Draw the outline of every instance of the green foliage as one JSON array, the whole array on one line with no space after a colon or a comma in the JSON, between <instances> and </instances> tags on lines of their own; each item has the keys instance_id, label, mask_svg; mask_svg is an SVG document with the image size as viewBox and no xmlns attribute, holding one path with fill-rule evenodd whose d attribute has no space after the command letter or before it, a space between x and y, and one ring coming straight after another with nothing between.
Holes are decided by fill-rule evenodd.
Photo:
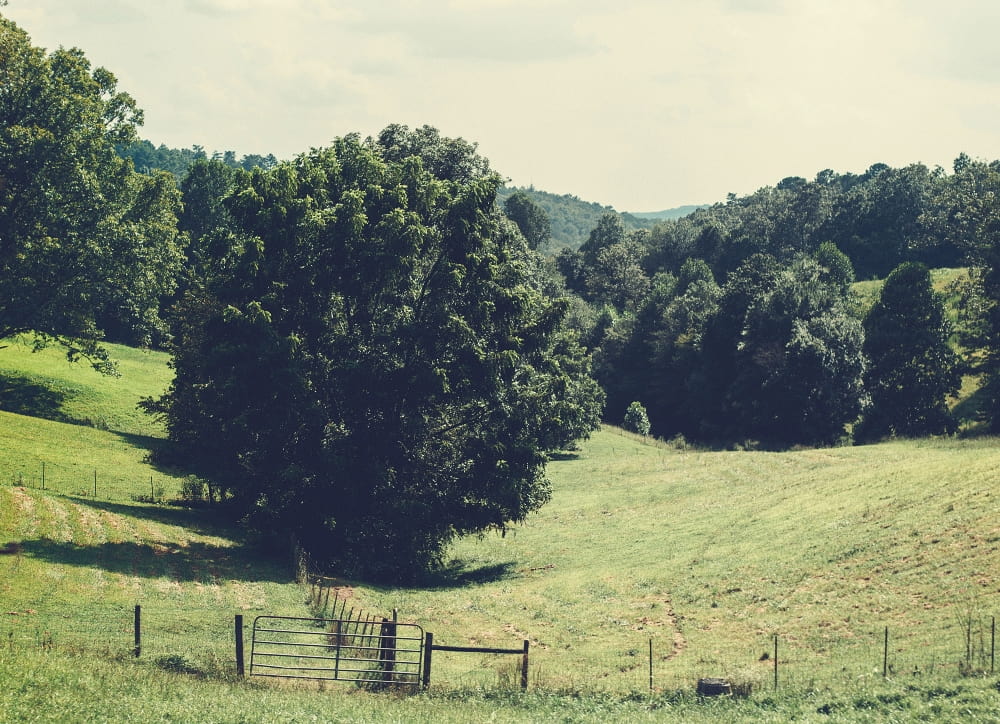
<instances>
[{"instance_id":1,"label":"green foliage","mask_svg":"<svg viewBox=\"0 0 1000 724\"><path fill-rule=\"evenodd\" d=\"M639 244L629 239L601 248L595 255L593 262L588 270L585 281L587 298L596 304L608 304L620 310L634 309L643 299L649 291L650 283L641 266L642 250Z\"/></svg>"},{"instance_id":2,"label":"green foliage","mask_svg":"<svg viewBox=\"0 0 1000 724\"><path fill-rule=\"evenodd\" d=\"M532 249L537 249L545 243L551 235L550 222L544 211L523 191L517 191L504 200L504 212L518 227Z\"/></svg>"},{"instance_id":3,"label":"green foliage","mask_svg":"<svg viewBox=\"0 0 1000 724\"><path fill-rule=\"evenodd\" d=\"M984 376L985 415L991 430L1000 429L1000 201L1000 162L987 163L973 160L963 154L955 162L955 173L947 178L944 189L928 222L937 233L965 251L974 267L964 294L963 342L967 347L981 351L981 359L977 360L977 368Z\"/></svg>"},{"instance_id":4,"label":"green foliage","mask_svg":"<svg viewBox=\"0 0 1000 724\"><path fill-rule=\"evenodd\" d=\"M776 274L772 288L758 290L759 294L751 300L743 316L740 339L731 339L738 371L730 383L727 409L733 412L736 435L784 444L799 443L831 444L844 435L845 427L859 416L867 402L863 384L865 364L862 352L863 335L860 323L846 311L842 289L824 281L821 268L809 258L801 258Z\"/></svg>"},{"instance_id":5,"label":"green foliage","mask_svg":"<svg viewBox=\"0 0 1000 724\"><path fill-rule=\"evenodd\" d=\"M864 351L871 364L866 374L866 384L873 405L855 434L861 439L875 439L892 434L911 437L954 432L956 424L948 409L947 398L956 394L961 386L961 362L949 343L951 327L945 316L942 298L933 290L929 270L919 263L906 263L896 268L886 280L879 298L864 320L865 338Z\"/></svg>"},{"instance_id":6,"label":"green foliage","mask_svg":"<svg viewBox=\"0 0 1000 724\"><path fill-rule=\"evenodd\" d=\"M616 212L609 206L584 201L571 194L560 195L539 190L534 188L503 187L498 190L498 202L505 206L506 199L515 194L524 194L542 211L549 220L551 236L547 243L541 246L541 251L550 254L558 254L562 249L576 250L583 244L604 215ZM648 219L623 212L620 216L628 230L647 229L654 225L656 219Z\"/></svg>"},{"instance_id":7,"label":"green foliage","mask_svg":"<svg viewBox=\"0 0 1000 724\"><path fill-rule=\"evenodd\" d=\"M643 232L628 233L621 217L610 211L602 216L584 244L576 251L567 248L561 249L555 259L556 266L565 279L567 287L592 304L599 306L609 305L619 310L634 310L650 290L650 282L642 265L645 249L641 242Z\"/></svg>"},{"instance_id":8,"label":"green foliage","mask_svg":"<svg viewBox=\"0 0 1000 724\"><path fill-rule=\"evenodd\" d=\"M898 169L875 163L862 175L821 171L813 182L795 176L741 198L732 194L725 202L699 209L682 218L659 223L651 229L645 265L648 274L660 270L676 273L685 260L692 256L706 260L720 280L755 253L767 253L784 264L800 253L817 254L824 243L829 243L846 255L859 279L881 278L902 261L920 261L932 266L958 266L962 257L961 245L956 240L955 229L966 223L960 207L970 200L973 208L980 204L957 193L953 178L917 163ZM846 272L840 263L830 271ZM830 259L825 256L821 263L826 267Z\"/></svg>"},{"instance_id":9,"label":"green foliage","mask_svg":"<svg viewBox=\"0 0 1000 724\"><path fill-rule=\"evenodd\" d=\"M163 404L172 438L194 458L213 462L242 510L259 529L292 531L319 560L336 561L346 569L394 577L434 564L452 537L520 522L549 498L543 471L545 455L588 433L597 423L603 394L589 375L585 350L559 327L568 305L544 297L534 277L536 261L515 229L495 208L496 178L468 144L441 138L433 129L389 128L373 141L350 136L271 170L237 176L228 206L231 217L229 260L181 300L176 320L175 384Z\"/></svg>"},{"instance_id":10,"label":"green foliage","mask_svg":"<svg viewBox=\"0 0 1000 724\"><path fill-rule=\"evenodd\" d=\"M143 139L116 146L119 155L132 161L135 169L143 173L153 173L157 171L169 172L178 182L188 175L192 166L201 161L213 161L231 169L250 170L254 168L270 169L279 163L274 155L247 154L237 161L235 152L214 153L210 160L202 146L197 145L184 149L170 148L163 144L156 146L148 140Z\"/></svg>"},{"instance_id":11,"label":"green foliage","mask_svg":"<svg viewBox=\"0 0 1000 724\"><path fill-rule=\"evenodd\" d=\"M800 443L829 444L839 439L865 406L861 324L849 314L845 287L830 280L826 270L804 255L783 268L772 256L756 255L744 262L719 289L705 260L686 261L674 285L664 276L635 317L608 331L595 358L598 377L608 391L609 404L625 406L628 398L642 400L652 412L653 432L662 438L680 434L695 440L732 441L755 440L778 446Z\"/></svg>"},{"instance_id":12,"label":"green foliage","mask_svg":"<svg viewBox=\"0 0 1000 724\"><path fill-rule=\"evenodd\" d=\"M117 90L114 75L102 68L93 69L81 51L61 49L47 55L31 45L28 36L8 19L0 19L0 180L0 338L19 333L35 333L41 345L52 339L65 343L71 357L86 356L103 365L107 360L97 343L103 326L115 338L137 343L151 343L162 330L159 320L159 299L172 290L181 258L176 237L177 194L170 177L138 175L115 151L116 145L132 142L143 115L129 96Z\"/></svg>"},{"instance_id":13,"label":"green foliage","mask_svg":"<svg viewBox=\"0 0 1000 724\"><path fill-rule=\"evenodd\" d=\"M626 410L622 426L625 429L643 436L647 436L650 431L650 424L646 410L641 403L637 401L632 401Z\"/></svg>"},{"instance_id":14,"label":"green foliage","mask_svg":"<svg viewBox=\"0 0 1000 724\"><path fill-rule=\"evenodd\" d=\"M855 281L854 269L849 257L838 249L832 242L825 242L820 245L815 254L816 261L823 269L823 277L846 291Z\"/></svg>"}]
</instances>

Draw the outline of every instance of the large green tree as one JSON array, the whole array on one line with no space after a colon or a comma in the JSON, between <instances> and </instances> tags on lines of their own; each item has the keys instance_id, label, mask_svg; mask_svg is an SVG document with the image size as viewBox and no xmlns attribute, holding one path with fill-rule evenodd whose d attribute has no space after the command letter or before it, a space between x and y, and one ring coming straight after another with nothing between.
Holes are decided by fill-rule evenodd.
<instances>
[{"instance_id":1,"label":"large green tree","mask_svg":"<svg viewBox=\"0 0 1000 724\"><path fill-rule=\"evenodd\" d=\"M961 386L961 361L948 342L952 328L945 315L943 300L933 289L929 270L918 262L907 262L896 268L886 279L878 299L864 320L865 338L864 349L869 362L865 386L871 396L872 406L855 433L859 439L876 439L892 434L910 437L954 432L956 424L947 406L947 398L956 394Z\"/></svg>"},{"instance_id":2,"label":"large green tree","mask_svg":"<svg viewBox=\"0 0 1000 724\"><path fill-rule=\"evenodd\" d=\"M780 444L809 443L831 444L844 435L846 425L856 420L867 404L863 383L865 363L862 351L863 335L861 323L848 313L842 288L824 279L825 271L811 258L799 257L777 274L773 285L751 301L746 311L736 353L739 370L730 387L729 405L738 428L747 437Z\"/></svg>"},{"instance_id":3,"label":"large green tree","mask_svg":"<svg viewBox=\"0 0 1000 724\"><path fill-rule=\"evenodd\" d=\"M531 275L536 263L522 237L494 204L500 180L479 157L463 157L456 146L423 128L418 137L392 126L377 139L344 138L267 172L259 170L237 177L229 203L233 220L231 254L221 273L182 299L177 322L176 379L164 403L171 435L187 453L223 471L229 491L242 513L261 528L291 532L320 560L335 561L345 570L397 577L435 563L452 537L520 522L549 498L544 472L545 454L589 433L597 424L603 395L589 375L589 362L574 336L561 330L566 303L544 297Z\"/></svg>"},{"instance_id":4,"label":"large green tree","mask_svg":"<svg viewBox=\"0 0 1000 724\"><path fill-rule=\"evenodd\" d=\"M826 271L810 258L801 255L784 267L767 255L754 255L729 275L719 297L717 313L704 325L700 346L701 361L696 401L688 406L701 425L703 436L723 440L756 440L772 445L833 443L845 434L845 427L859 416L867 401L863 388L864 359L862 352L863 333L860 322L849 314L842 286L827 279Z\"/></svg>"},{"instance_id":5,"label":"large green tree","mask_svg":"<svg viewBox=\"0 0 1000 724\"><path fill-rule=\"evenodd\" d=\"M26 32L0 16L0 339L18 333L33 333L40 343L53 339L65 342L72 355L83 353L99 360L104 356L97 344L103 326L113 326L118 335L135 342L148 341L158 328L159 300L171 290L181 258L176 236L177 191L168 175L140 175L115 152L116 144L130 143L143 116L132 99L116 89L116 78L104 68L93 69L81 51L63 48L48 54L31 44Z\"/></svg>"}]
</instances>

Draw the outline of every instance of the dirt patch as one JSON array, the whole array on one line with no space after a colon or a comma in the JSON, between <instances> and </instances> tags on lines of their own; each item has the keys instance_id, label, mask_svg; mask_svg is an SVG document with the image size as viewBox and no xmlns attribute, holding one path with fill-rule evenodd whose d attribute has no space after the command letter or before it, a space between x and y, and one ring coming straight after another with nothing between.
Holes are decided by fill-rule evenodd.
<instances>
[{"instance_id":1,"label":"dirt patch","mask_svg":"<svg viewBox=\"0 0 1000 724\"><path fill-rule=\"evenodd\" d=\"M104 543L107 539L101 520L101 516L93 511L89 506L76 504L72 507L79 521L79 535L82 540L78 542L85 542L92 545Z\"/></svg>"},{"instance_id":2,"label":"dirt patch","mask_svg":"<svg viewBox=\"0 0 1000 724\"><path fill-rule=\"evenodd\" d=\"M37 533L36 506L34 498L27 493L23 487L13 487L12 494L14 506L19 513L18 517L22 522L22 527L21 532L22 536L28 538L35 537Z\"/></svg>"},{"instance_id":3,"label":"dirt patch","mask_svg":"<svg viewBox=\"0 0 1000 724\"><path fill-rule=\"evenodd\" d=\"M657 598L649 597L637 604L645 609L656 604L660 609L660 616L647 615L637 618L631 628L636 631L651 629L667 629L672 631L671 638L671 651L662 658L670 661L680 655L688 646L686 639L678 626L678 618L675 612L672 601L669 597L665 598Z\"/></svg>"}]
</instances>

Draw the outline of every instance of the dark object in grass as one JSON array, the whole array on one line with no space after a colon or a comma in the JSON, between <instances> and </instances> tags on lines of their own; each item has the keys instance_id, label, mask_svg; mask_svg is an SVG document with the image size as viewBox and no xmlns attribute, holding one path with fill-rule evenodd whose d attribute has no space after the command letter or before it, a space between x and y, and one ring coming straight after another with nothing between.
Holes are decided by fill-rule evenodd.
<instances>
[{"instance_id":1,"label":"dark object in grass","mask_svg":"<svg viewBox=\"0 0 1000 724\"><path fill-rule=\"evenodd\" d=\"M697 685L697 693L701 696L709 696L732 695L732 685L727 679L715 678L703 678L698 680Z\"/></svg>"},{"instance_id":2,"label":"dark object in grass","mask_svg":"<svg viewBox=\"0 0 1000 724\"><path fill-rule=\"evenodd\" d=\"M0 548L0 555L16 555L21 553L23 549L20 543L16 542L10 542L1 547Z\"/></svg>"}]
</instances>

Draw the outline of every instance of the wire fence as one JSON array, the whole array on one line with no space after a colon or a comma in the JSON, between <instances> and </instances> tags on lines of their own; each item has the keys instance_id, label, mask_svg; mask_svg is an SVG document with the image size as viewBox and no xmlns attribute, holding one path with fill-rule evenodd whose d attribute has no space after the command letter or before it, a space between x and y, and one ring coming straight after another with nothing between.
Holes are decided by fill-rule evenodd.
<instances>
[{"instance_id":1,"label":"wire fence","mask_svg":"<svg viewBox=\"0 0 1000 724\"><path fill-rule=\"evenodd\" d=\"M183 497L186 491L205 487L205 482L195 476L151 475L147 476L123 475L74 463L56 463L49 461L38 461L36 465L7 471L4 482L11 486L44 490L64 495L120 502L159 502Z\"/></svg>"},{"instance_id":2,"label":"wire fence","mask_svg":"<svg viewBox=\"0 0 1000 724\"><path fill-rule=\"evenodd\" d=\"M678 658L664 640L623 636L618 650L602 654L547 650L544 644L533 644L528 687L554 691L656 692L692 689L699 678L716 677L730 683L733 693L778 690L807 690L822 686L849 686L881 678L909 680L918 677L995 674L995 616L949 628L950 649L945 652L914 646L885 627L830 651L816 652L779 635L761 638L757 646L702 656L690 650ZM118 659L140 656L170 671L229 677L237 671L234 626L234 611L218 605L156 601L141 604L141 624L132 605L98 599L68 603L60 616L26 609L1 611L0 646L96 653ZM521 677L520 664L509 657L484 654L441 659L435 670L435 688L518 688ZM346 619L352 633L376 625L376 617L346 604L333 593L327 600L322 587L306 583L303 603L313 610L325 608L328 616ZM430 631L434 622L421 622Z\"/></svg>"},{"instance_id":3,"label":"wire fence","mask_svg":"<svg viewBox=\"0 0 1000 724\"><path fill-rule=\"evenodd\" d=\"M223 676L235 671L233 615L222 608L209 606L187 606L181 608L155 603L140 605L138 644L136 636L136 606L127 604L113 603L95 605L87 603L67 608L67 613L61 616L41 616L29 609L2 612L5 619L0 630L1 646L88 653L118 659L141 657L155 662L170 670L181 672Z\"/></svg>"},{"instance_id":4,"label":"wire fence","mask_svg":"<svg viewBox=\"0 0 1000 724\"><path fill-rule=\"evenodd\" d=\"M680 646L670 630L654 636L632 631L606 635L611 640L575 648L549 647L542 641L533 640L529 686L554 690L658 691L690 688L699 677L719 677L754 690L778 688L806 689L819 684L851 683L878 678L995 673L996 617L972 608L948 622L938 622L929 634L919 626L888 628L874 624L834 634L824 629L761 635L751 642L729 647L715 640L712 650L700 650L703 639ZM122 584L99 552L77 561L84 554L70 545L59 547L56 565L43 569L30 596L11 609L0 603L0 645L99 652L118 657L133 654L135 629L133 605L122 601ZM232 671L234 658L233 609L219 593L191 596L178 591L169 597L143 601L143 589L135 588L136 602L143 606L141 655L161 662L164 667L203 673ZM338 594L336 580L310 575L308 558L299 550L292 561L301 587L298 605L318 616L356 621L356 626L371 625L376 615L361 611ZM486 654L441 663L435 683L448 687L514 687L520 676L517 664L504 657ZM49 474L60 467L47 464L34 479L18 475L13 484L60 492L60 483L72 478ZM97 498L118 492L121 500L136 500L136 481L125 478L104 487L98 474ZM85 597L73 594L77 581L67 574L65 564L75 566L78 575L93 576ZM171 555L153 545L136 553L161 562ZM14 575L22 551L0 548ZM44 555L56 543L38 543L34 555ZM176 586L167 576L153 578L156 586ZM435 621L417 621L429 631L436 629ZM154 498L160 498L155 479L149 484ZM128 565L142 567L146 561L141 556ZM197 588L202 574L187 576ZM276 612L257 607L259 613Z\"/></svg>"}]
</instances>

